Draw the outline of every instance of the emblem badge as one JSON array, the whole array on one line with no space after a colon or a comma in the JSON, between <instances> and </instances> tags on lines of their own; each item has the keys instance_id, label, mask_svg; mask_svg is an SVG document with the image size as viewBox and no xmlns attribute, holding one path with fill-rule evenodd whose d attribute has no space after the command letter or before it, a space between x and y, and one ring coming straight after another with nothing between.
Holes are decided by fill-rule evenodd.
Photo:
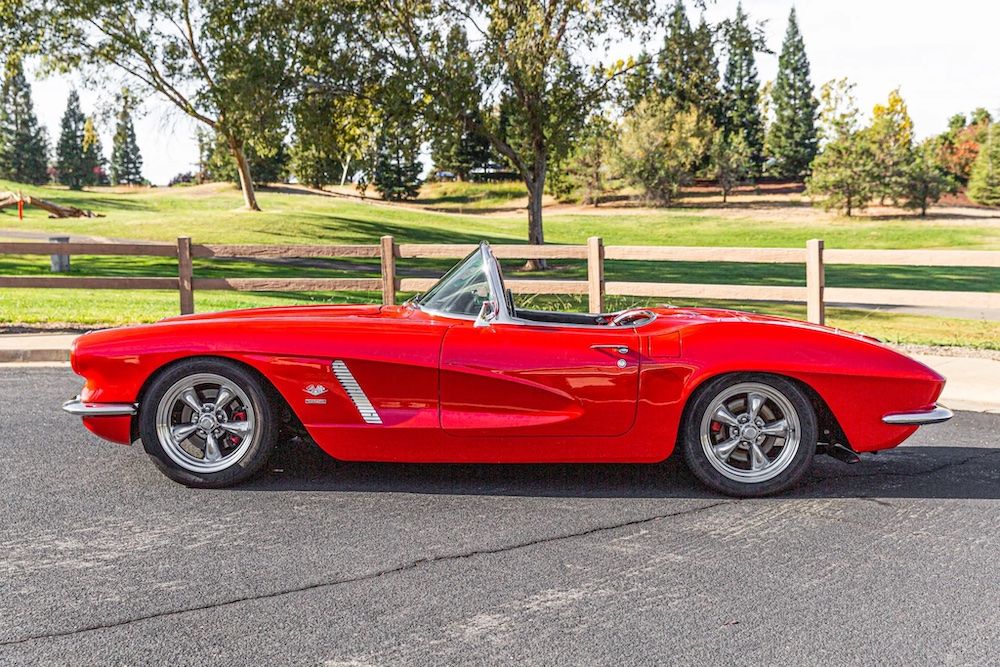
<instances>
[{"instance_id":1,"label":"emblem badge","mask_svg":"<svg viewBox=\"0 0 1000 667\"><path fill-rule=\"evenodd\" d=\"M324 385L311 384L305 387L304 391L314 397L323 395L329 391Z\"/></svg>"}]
</instances>

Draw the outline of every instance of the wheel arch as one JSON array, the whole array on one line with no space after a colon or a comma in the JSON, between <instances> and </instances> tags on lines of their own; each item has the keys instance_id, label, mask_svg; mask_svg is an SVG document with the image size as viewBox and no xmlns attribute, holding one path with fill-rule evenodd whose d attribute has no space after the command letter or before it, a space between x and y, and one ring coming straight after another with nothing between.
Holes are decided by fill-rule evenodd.
<instances>
[{"instance_id":1,"label":"wheel arch","mask_svg":"<svg viewBox=\"0 0 1000 667\"><path fill-rule=\"evenodd\" d=\"M681 426L677 430L675 441L675 450L678 449L684 436L683 424L690 418L694 403L709 384L719 378L728 377L748 379L755 378L777 377L792 383L806 395L814 410L819 430L820 442L827 438L850 447L851 446L839 422L827 403L816 389L800 378L780 372L747 370L729 370L713 373L707 373L698 377L687 393L681 415Z\"/></svg>"},{"instance_id":2,"label":"wheel arch","mask_svg":"<svg viewBox=\"0 0 1000 667\"><path fill-rule=\"evenodd\" d=\"M301 422L285 398L270 379L256 367L246 361L225 355L213 354L197 354L176 358L158 367L146 378L140 387L135 400L137 407L136 413L131 417L130 436L134 443L139 437L139 425L141 406L149 389L160 376L182 363L198 360L221 362L229 363L239 367L254 377L260 383L269 399L275 401L275 407L281 416L283 422L291 421L301 427Z\"/></svg>"}]
</instances>

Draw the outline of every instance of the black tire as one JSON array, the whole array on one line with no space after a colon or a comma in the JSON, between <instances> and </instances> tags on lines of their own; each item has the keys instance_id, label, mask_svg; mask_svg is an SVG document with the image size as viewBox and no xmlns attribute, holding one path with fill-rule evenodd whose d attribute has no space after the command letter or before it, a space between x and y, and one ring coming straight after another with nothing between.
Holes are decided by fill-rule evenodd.
<instances>
[{"instance_id":1,"label":"black tire","mask_svg":"<svg viewBox=\"0 0 1000 667\"><path fill-rule=\"evenodd\" d=\"M266 463L272 452L280 430L280 420L265 382L237 363L221 359L188 359L171 366L155 378L142 400L138 415L140 436L147 453L162 472L173 480L190 487L219 488L234 485L249 479ZM220 394L224 402L216 406Z\"/></svg>"},{"instance_id":2,"label":"black tire","mask_svg":"<svg viewBox=\"0 0 1000 667\"><path fill-rule=\"evenodd\" d=\"M780 492L793 486L808 470L814 457L818 436L817 417L809 399L795 383L783 377L763 374L730 374L710 380L693 395L682 429L682 446L686 463L695 476L714 490L736 497L760 497Z\"/></svg>"}]
</instances>

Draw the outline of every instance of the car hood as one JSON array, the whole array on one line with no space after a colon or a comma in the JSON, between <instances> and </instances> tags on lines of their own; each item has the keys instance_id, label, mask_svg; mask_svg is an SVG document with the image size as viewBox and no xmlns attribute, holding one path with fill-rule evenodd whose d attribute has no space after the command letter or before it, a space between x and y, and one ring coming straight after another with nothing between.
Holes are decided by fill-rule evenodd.
<instances>
[{"instance_id":1,"label":"car hood","mask_svg":"<svg viewBox=\"0 0 1000 667\"><path fill-rule=\"evenodd\" d=\"M196 322L226 320L242 320L246 319L261 320L327 320L345 318L378 318L397 315L399 308L388 308L378 305L302 305L300 306L283 306L245 309L186 315L166 318L159 321L165 323Z\"/></svg>"}]
</instances>

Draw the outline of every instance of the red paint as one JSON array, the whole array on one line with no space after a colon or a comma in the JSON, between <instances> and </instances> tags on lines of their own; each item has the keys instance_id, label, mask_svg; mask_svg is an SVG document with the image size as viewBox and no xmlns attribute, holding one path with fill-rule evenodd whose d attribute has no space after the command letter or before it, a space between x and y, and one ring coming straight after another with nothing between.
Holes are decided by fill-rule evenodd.
<instances>
[{"instance_id":1,"label":"red paint","mask_svg":"<svg viewBox=\"0 0 1000 667\"><path fill-rule=\"evenodd\" d=\"M74 370L86 379L82 399L94 402L138 402L145 382L161 367L179 359L203 356L223 357L247 364L268 377L325 452L342 459L425 462L652 462L664 460L673 451L685 403L699 384L720 374L736 372L771 373L790 377L812 388L828 405L857 452L893 447L911 434L916 427L885 425L883 414L931 407L943 388L944 378L917 362L865 338L798 322L725 311L657 309L657 320L639 328L575 327L500 324L475 329L470 321L435 316L410 308L304 306L173 318L156 324L90 333L75 340L72 357ZM365 424L329 367L336 358L345 361L383 420L383 425ZM117 442L129 441L130 417L88 417L85 425L99 436ZM326 404L306 404L308 385L326 386ZM589 348L596 343L628 346L628 353Z\"/></svg>"}]
</instances>

